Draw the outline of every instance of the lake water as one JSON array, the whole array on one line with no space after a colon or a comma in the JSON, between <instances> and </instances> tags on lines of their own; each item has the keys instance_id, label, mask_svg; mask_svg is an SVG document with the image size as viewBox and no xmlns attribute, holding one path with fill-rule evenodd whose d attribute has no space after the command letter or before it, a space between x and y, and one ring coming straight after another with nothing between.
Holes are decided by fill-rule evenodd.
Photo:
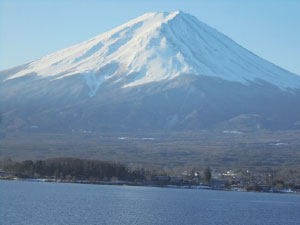
<instances>
[{"instance_id":1,"label":"lake water","mask_svg":"<svg viewBox=\"0 0 300 225\"><path fill-rule=\"evenodd\" d=\"M232 192L201 190L156 188L148 187L131 187L51 183L33 182L0 181L0 225L15 224L19 225L76 224L120 224L129 225L158 224L171 225L214 224L246 225L263 224L281 225L290 224L295 225L300 224L300 195Z\"/></svg>"}]
</instances>

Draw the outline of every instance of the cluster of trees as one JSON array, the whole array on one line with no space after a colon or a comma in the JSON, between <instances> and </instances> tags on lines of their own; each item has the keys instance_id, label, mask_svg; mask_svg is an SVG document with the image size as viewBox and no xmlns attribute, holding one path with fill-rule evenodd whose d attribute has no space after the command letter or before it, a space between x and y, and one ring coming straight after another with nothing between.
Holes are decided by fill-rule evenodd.
<instances>
[{"instance_id":1,"label":"cluster of trees","mask_svg":"<svg viewBox=\"0 0 300 225\"><path fill-rule=\"evenodd\" d=\"M198 170L194 168L192 171L191 169L191 171L187 177L190 179L199 178L201 178L202 182L206 185L210 185L212 176L211 169L209 167L205 167L203 171L203 168L202 170ZM201 173L201 177L200 175ZM201 171L203 172L200 172Z\"/></svg>"},{"instance_id":2,"label":"cluster of trees","mask_svg":"<svg viewBox=\"0 0 300 225\"><path fill-rule=\"evenodd\" d=\"M210 168L206 167L208 168L205 168L203 176L204 180L204 183L207 185L209 185L211 180L212 175L211 172Z\"/></svg>"},{"instance_id":3,"label":"cluster of trees","mask_svg":"<svg viewBox=\"0 0 300 225\"><path fill-rule=\"evenodd\" d=\"M120 163L95 160L72 158L52 158L54 159L40 160L35 161L29 160L19 162L7 161L1 165L1 169L5 171L12 172L25 175L31 177L49 177L59 179L70 179L93 180L109 180L113 179L130 180L134 180L143 179L147 176L149 176L149 172L145 171L144 169L138 170L130 170L124 165Z\"/></svg>"}]
</instances>

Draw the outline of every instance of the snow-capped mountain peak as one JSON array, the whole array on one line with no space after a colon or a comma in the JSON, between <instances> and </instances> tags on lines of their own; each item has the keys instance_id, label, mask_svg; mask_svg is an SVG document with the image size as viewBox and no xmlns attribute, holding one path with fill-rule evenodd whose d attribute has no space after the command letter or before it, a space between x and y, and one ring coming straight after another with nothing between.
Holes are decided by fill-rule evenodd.
<instances>
[{"instance_id":1,"label":"snow-capped mountain peak","mask_svg":"<svg viewBox=\"0 0 300 225\"><path fill-rule=\"evenodd\" d=\"M250 82L266 81L283 89L300 88L300 80L298 76L282 69L262 59L243 48L227 37L188 14L178 11L170 13L147 13L116 28L84 42L56 52L28 64L25 69L11 75L6 79L12 79L32 73L36 74L39 78L50 77L54 80L77 74L85 76L87 83L96 92L103 82L109 81L122 83L122 87L130 87L152 82L171 79L186 74L191 74L218 77L226 80L240 82L246 84Z\"/></svg>"},{"instance_id":2,"label":"snow-capped mountain peak","mask_svg":"<svg viewBox=\"0 0 300 225\"><path fill-rule=\"evenodd\" d=\"M30 131L33 126L36 130L49 132L58 131L68 132L76 130L126 132L134 130L139 132L169 130L175 131L201 129L248 131L263 129L300 129L300 77L280 68L248 51L221 33L201 22L196 18L180 11L171 13L147 13L112 30L81 43L59 51L27 64L0 72L0 102L3 121L1 125L8 131Z\"/></svg>"}]
</instances>

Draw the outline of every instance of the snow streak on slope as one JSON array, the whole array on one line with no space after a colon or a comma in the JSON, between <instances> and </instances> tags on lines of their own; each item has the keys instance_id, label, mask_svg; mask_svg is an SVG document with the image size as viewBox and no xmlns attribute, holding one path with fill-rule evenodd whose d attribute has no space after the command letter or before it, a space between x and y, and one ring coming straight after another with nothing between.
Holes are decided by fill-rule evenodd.
<instances>
[{"instance_id":1,"label":"snow streak on slope","mask_svg":"<svg viewBox=\"0 0 300 225\"><path fill-rule=\"evenodd\" d=\"M262 59L248 51L214 29L202 23L192 16L179 11L171 13L147 13L112 30L82 43L62 50L42 58L29 64L25 69L7 78L11 79L35 72L40 78L52 76L57 79L76 74L83 74L91 90L90 95L94 96L101 84L109 80L116 82L125 81L124 88L161 80L172 79L183 74L193 74L217 77L227 80L245 83L263 80L284 89L293 88L300 88L300 77L282 69Z\"/></svg>"}]
</instances>

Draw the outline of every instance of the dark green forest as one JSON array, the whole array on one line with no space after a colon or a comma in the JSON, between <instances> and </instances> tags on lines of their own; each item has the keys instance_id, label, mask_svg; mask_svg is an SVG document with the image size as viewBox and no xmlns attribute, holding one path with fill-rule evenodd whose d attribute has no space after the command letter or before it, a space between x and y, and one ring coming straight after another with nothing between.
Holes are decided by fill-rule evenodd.
<instances>
[{"instance_id":1,"label":"dark green forest","mask_svg":"<svg viewBox=\"0 0 300 225\"><path fill-rule=\"evenodd\" d=\"M25 176L38 178L41 177L45 177L61 179L76 180L78 179L83 180L109 180L113 179L130 180L144 180L147 175L150 173L143 169L137 170L131 170L126 166L122 164L117 162L113 162L96 160L85 159L71 158L51 158L53 159L39 160L34 161L30 160L17 162L9 160L2 161L1 165L1 169L5 171L11 172Z\"/></svg>"}]
</instances>

